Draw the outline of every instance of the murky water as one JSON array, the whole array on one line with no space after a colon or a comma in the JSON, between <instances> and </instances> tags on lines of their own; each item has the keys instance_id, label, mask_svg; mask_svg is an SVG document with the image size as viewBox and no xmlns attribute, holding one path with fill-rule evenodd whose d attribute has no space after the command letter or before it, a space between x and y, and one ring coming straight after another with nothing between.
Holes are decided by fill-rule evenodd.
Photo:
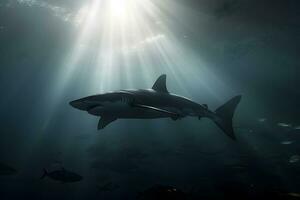
<instances>
[{"instance_id":1,"label":"murky water","mask_svg":"<svg viewBox=\"0 0 300 200\"><path fill-rule=\"evenodd\" d=\"M246 199L269 198L299 198L300 135L299 104L300 95L299 62L299 3L293 0L281 1L254 1L204 0L199 1L118 0L53 1L47 0L1 0L0 5L0 86L1 91L0 106L0 199L204 199L241 198ZM167 74L167 87L169 92L184 96L200 104L207 104L209 109L213 111L234 96L241 94L242 99L236 110L233 121L237 141L230 140L210 119L189 117L174 121L170 118L149 120L135 119L118 119L98 132L97 125L99 118L71 107L68 102L87 96L122 89L149 89L160 74ZM48 176L41 178L44 169L49 173L57 170L62 180L77 180L70 172L83 177L81 181L63 183Z\"/></svg>"}]
</instances>

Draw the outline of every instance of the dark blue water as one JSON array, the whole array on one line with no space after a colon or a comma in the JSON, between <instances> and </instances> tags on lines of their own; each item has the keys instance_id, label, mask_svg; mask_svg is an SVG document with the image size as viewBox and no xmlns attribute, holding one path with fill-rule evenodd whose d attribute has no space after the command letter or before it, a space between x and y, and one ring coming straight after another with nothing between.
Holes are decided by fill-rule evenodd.
<instances>
[{"instance_id":1,"label":"dark blue water","mask_svg":"<svg viewBox=\"0 0 300 200\"><path fill-rule=\"evenodd\" d=\"M222 199L226 198L255 199L299 199L300 167L300 116L299 102L300 98L299 59L299 3L295 0L280 1L212 0L160 1L156 0L132 1L128 0L104 1L93 0L79 1L22 0L1 0L0 5L0 72L0 199L198 199ZM167 74L167 86L169 91L189 98L201 104L207 104L209 109L214 110L234 96L241 94L242 98L232 121L238 141L231 140L209 119L200 119L189 117L175 121L168 119L142 120L117 120L102 130L97 131L98 118L73 108L68 104L71 100L115 90L133 88L150 89L157 77L162 74ZM48 172L63 169L76 173L84 178L80 182L62 183L48 177L40 179L45 168Z\"/></svg>"}]
</instances>

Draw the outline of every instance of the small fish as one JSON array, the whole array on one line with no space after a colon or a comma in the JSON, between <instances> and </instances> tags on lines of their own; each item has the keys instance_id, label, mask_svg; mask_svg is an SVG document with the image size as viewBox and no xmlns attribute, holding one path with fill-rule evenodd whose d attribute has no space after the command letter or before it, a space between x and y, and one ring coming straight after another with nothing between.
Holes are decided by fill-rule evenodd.
<instances>
[{"instance_id":1,"label":"small fish","mask_svg":"<svg viewBox=\"0 0 300 200\"><path fill-rule=\"evenodd\" d=\"M291 127L291 124L283 123L278 123L277 125L281 127Z\"/></svg>"},{"instance_id":2,"label":"small fish","mask_svg":"<svg viewBox=\"0 0 300 200\"><path fill-rule=\"evenodd\" d=\"M300 198L300 193L289 193L286 195L293 197L295 197Z\"/></svg>"},{"instance_id":3,"label":"small fish","mask_svg":"<svg viewBox=\"0 0 300 200\"><path fill-rule=\"evenodd\" d=\"M298 155L294 155L290 157L289 162L291 163L295 163L299 161L300 161L300 156Z\"/></svg>"},{"instance_id":4,"label":"small fish","mask_svg":"<svg viewBox=\"0 0 300 200\"><path fill-rule=\"evenodd\" d=\"M293 141L282 141L281 144L284 145L288 145L293 143Z\"/></svg>"},{"instance_id":5,"label":"small fish","mask_svg":"<svg viewBox=\"0 0 300 200\"><path fill-rule=\"evenodd\" d=\"M228 170L233 171L238 173L241 172L247 172L249 169L250 168L249 165L245 164L231 164L233 165L228 165L226 166Z\"/></svg>"},{"instance_id":6,"label":"small fish","mask_svg":"<svg viewBox=\"0 0 300 200\"><path fill-rule=\"evenodd\" d=\"M259 118L258 121L262 123L266 121L268 119L264 118Z\"/></svg>"},{"instance_id":7,"label":"small fish","mask_svg":"<svg viewBox=\"0 0 300 200\"><path fill-rule=\"evenodd\" d=\"M0 175L13 175L17 173L17 170L10 166L3 163L0 163Z\"/></svg>"},{"instance_id":8,"label":"small fish","mask_svg":"<svg viewBox=\"0 0 300 200\"><path fill-rule=\"evenodd\" d=\"M73 182L77 182L82 180L83 178L83 177L73 172L65 170L63 167L62 169L49 172L45 169L44 168L44 173L41 178L42 179L46 177L48 177L52 179L57 181L61 181L62 183Z\"/></svg>"},{"instance_id":9,"label":"small fish","mask_svg":"<svg viewBox=\"0 0 300 200\"><path fill-rule=\"evenodd\" d=\"M296 130L300 130L300 126L297 126L293 128Z\"/></svg>"}]
</instances>

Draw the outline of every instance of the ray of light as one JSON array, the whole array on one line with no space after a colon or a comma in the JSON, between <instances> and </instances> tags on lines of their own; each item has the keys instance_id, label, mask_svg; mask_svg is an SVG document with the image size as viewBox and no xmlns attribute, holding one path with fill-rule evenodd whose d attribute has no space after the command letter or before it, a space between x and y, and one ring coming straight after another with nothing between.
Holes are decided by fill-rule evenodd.
<instances>
[{"instance_id":1,"label":"ray of light","mask_svg":"<svg viewBox=\"0 0 300 200\"><path fill-rule=\"evenodd\" d=\"M57 81L54 90L53 102L59 102L64 92L73 79L85 75L89 77L85 79L79 79L81 87L85 88L86 93L97 93L124 88L133 87L151 87L156 77L163 73L169 74L172 78L172 82L175 87L175 92L180 92L184 95L192 96L187 87L187 81L191 82L206 89L214 97L222 99L218 93L218 87L231 92L230 88L226 87L220 77L216 77L197 53L182 44L183 36L179 38L174 32L174 29L169 26L181 22L172 11L172 9L188 12L186 8L182 8L174 2L168 1L168 8L165 4L155 0L93 0L79 11L77 20L81 22L74 47L62 65L58 73ZM137 81L142 84L137 85Z\"/></svg>"}]
</instances>

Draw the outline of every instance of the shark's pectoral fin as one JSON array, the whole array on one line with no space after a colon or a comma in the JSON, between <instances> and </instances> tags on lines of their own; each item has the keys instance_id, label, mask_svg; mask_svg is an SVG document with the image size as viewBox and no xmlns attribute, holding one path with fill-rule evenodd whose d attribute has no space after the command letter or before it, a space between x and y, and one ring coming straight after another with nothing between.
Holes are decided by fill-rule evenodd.
<instances>
[{"instance_id":1,"label":"shark's pectoral fin","mask_svg":"<svg viewBox=\"0 0 300 200\"><path fill-rule=\"evenodd\" d=\"M100 118L98 124L98 130L105 128L106 126L117 119L118 118L113 117L110 117L104 116Z\"/></svg>"},{"instance_id":2,"label":"shark's pectoral fin","mask_svg":"<svg viewBox=\"0 0 300 200\"><path fill-rule=\"evenodd\" d=\"M180 115L174 112L173 112L163 109L151 106L139 104L133 104L134 107L137 107L147 109L158 112L170 115L171 118L180 118Z\"/></svg>"}]
</instances>

